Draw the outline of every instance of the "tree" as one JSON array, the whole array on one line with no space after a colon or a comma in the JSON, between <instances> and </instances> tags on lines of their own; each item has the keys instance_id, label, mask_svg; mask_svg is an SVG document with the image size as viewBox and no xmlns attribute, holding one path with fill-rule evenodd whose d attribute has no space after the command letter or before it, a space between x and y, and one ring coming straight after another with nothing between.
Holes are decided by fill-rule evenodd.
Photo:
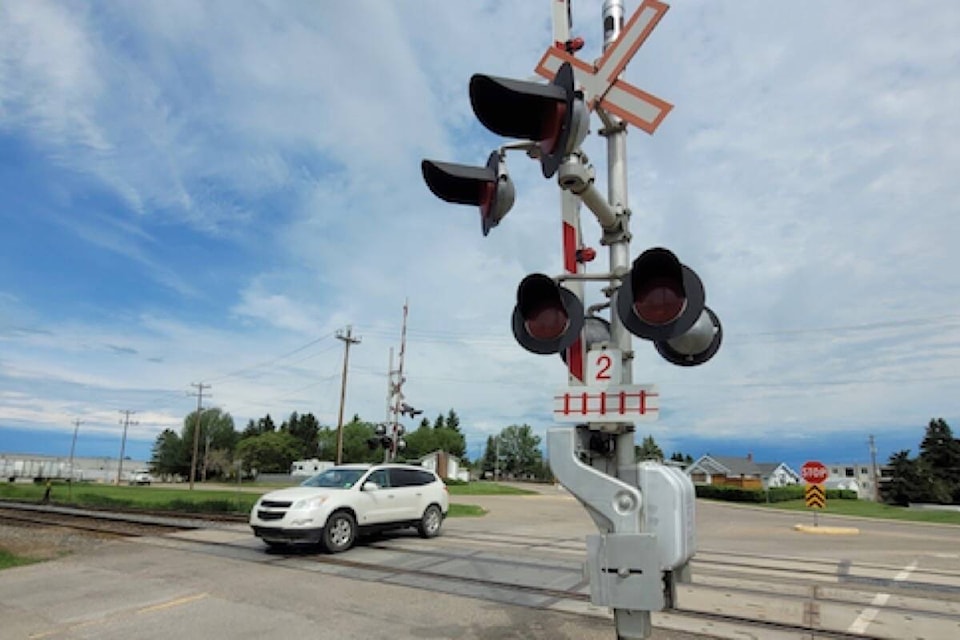
<instances>
[{"instance_id":1,"label":"tree","mask_svg":"<svg viewBox=\"0 0 960 640\"><path fill-rule=\"evenodd\" d=\"M317 454L318 442L318 437L320 426L316 418L310 413L300 416L294 411L290 416L288 420L281 424L280 430L290 433L300 444L300 452L297 458L302 459L315 457Z\"/></svg>"},{"instance_id":2,"label":"tree","mask_svg":"<svg viewBox=\"0 0 960 640\"><path fill-rule=\"evenodd\" d=\"M424 420L416 430L404 436L407 446L403 453L407 457L411 459L419 458L438 449L438 434L430 425L429 420Z\"/></svg>"},{"instance_id":3,"label":"tree","mask_svg":"<svg viewBox=\"0 0 960 640\"><path fill-rule=\"evenodd\" d=\"M916 460L909 459L909 450L902 450L891 455L888 463L891 468L891 476L888 481L882 484L880 488L883 501L894 505L907 506L911 502L916 501L920 494L922 484Z\"/></svg>"},{"instance_id":4,"label":"tree","mask_svg":"<svg viewBox=\"0 0 960 640\"><path fill-rule=\"evenodd\" d=\"M492 435L488 437L483 455L480 462L480 470L481 474L485 473L489 473L493 474L496 468L497 446L496 437Z\"/></svg>"},{"instance_id":5,"label":"tree","mask_svg":"<svg viewBox=\"0 0 960 640\"><path fill-rule=\"evenodd\" d=\"M694 462L694 459L688 454L683 454L680 452L675 452L671 454L669 460L680 463L685 466L688 466Z\"/></svg>"},{"instance_id":6,"label":"tree","mask_svg":"<svg viewBox=\"0 0 960 640\"><path fill-rule=\"evenodd\" d=\"M263 473L284 473L289 472L291 464L297 457L299 449L298 442L290 433L273 431L247 438L239 442L236 448L235 454L242 462L244 470L249 471L256 470Z\"/></svg>"},{"instance_id":7,"label":"tree","mask_svg":"<svg viewBox=\"0 0 960 640\"><path fill-rule=\"evenodd\" d=\"M542 454L540 450L540 437L535 435L529 425L511 425L502 430L500 436L500 444L501 470L518 475L530 474L536 476L537 469L542 463Z\"/></svg>"},{"instance_id":8,"label":"tree","mask_svg":"<svg viewBox=\"0 0 960 640\"><path fill-rule=\"evenodd\" d=\"M438 415L433 425L435 429L440 429L444 427L445 426L444 421L444 417L442 414L438 414Z\"/></svg>"},{"instance_id":9,"label":"tree","mask_svg":"<svg viewBox=\"0 0 960 640\"><path fill-rule=\"evenodd\" d=\"M926 429L924 438L920 445L919 459L929 471L932 484L932 494L929 498L937 502L953 502L960 503L960 441L954 438L950 426L941 418L931 419Z\"/></svg>"},{"instance_id":10,"label":"tree","mask_svg":"<svg viewBox=\"0 0 960 640\"><path fill-rule=\"evenodd\" d=\"M365 463L382 462L384 457L383 449L379 448L371 450L366 442L374 436L375 424L364 422L355 415L353 420L343 426L343 435L342 462L347 463ZM322 427L318 434L319 448L325 460L336 460L336 450L337 432L336 428Z\"/></svg>"},{"instance_id":11,"label":"tree","mask_svg":"<svg viewBox=\"0 0 960 640\"><path fill-rule=\"evenodd\" d=\"M636 456L637 460L651 460L662 461L664 456L663 452L655 440L652 435L646 435L640 446L635 446Z\"/></svg>"},{"instance_id":12,"label":"tree","mask_svg":"<svg viewBox=\"0 0 960 640\"><path fill-rule=\"evenodd\" d=\"M235 430L232 416L218 408L207 408L201 410L199 422L200 426L200 434L197 461L197 468L198 476L206 480L210 471L209 457L212 452L226 452L227 458L231 457L239 437ZM189 469L193 455L194 432L197 427L197 411L192 411L184 420L182 443L186 467L184 475L189 475Z\"/></svg>"},{"instance_id":13,"label":"tree","mask_svg":"<svg viewBox=\"0 0 960 640\"><path fill-rule=\"evenodd\" d=\"M184 450L180 436L173 430L168 428L159 434L152 448L151 465L152 472L161 476L168 476L183 475L184 470L189 471L189 459L185 461L183 456Z\"/></svg>"},{"instance_id":14,"label":"tree","mask_svg":"<svg viewBox=\"0 0 960 640\"><path fill-rule=\"evenodd\" d=\"M460 422L459 417L452 407L448 413L446 418L445 425L446 428L459 432L460 430Z\"/></svg>"}]
</instances>

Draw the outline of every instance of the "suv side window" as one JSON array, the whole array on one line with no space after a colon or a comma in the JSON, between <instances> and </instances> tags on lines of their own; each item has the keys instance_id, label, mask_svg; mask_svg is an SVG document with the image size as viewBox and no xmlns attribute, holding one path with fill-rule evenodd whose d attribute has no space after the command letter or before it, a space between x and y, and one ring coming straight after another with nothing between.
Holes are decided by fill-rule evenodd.
<instances>
[{"instance_id":1,"label":"suv side window","mask_svg":"<svg viewBox=\"0 0 960 640\"><path fill-rule=\"evenodd\" d=\"M389 488L391 485L388 474L386 469L377 469L368 476L366 480L368 482L374 482L381 488Z\"/></svg>"},{"instance_id":2,"label":"suv side window","mask_svg":"<svg viewBox=\"0 0 960 640\"><path fill-rule=\"evenodd\" d=\"M391 468L389 471L392 487L399 487L422 486L434 481L433 475L428 472L419 470L409 469Z\"/></svg>"}]
</instances>

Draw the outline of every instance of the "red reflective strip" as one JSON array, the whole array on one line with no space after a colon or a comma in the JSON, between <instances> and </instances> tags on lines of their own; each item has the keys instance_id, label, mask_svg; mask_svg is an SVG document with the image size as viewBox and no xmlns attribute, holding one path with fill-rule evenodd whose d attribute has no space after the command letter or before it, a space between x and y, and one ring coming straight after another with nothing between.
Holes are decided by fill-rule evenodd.
<instances>
[{"instance_id":1,"label":"red reflective strip","mask_svg":"<svg viewBox=\"0 0 960 640\"><path fill-rule=\"evenodd\" d=\"M570 412L570 395L565 393L564 397L564 401L563 414L568 416Z\"/></svg>"},{"instance_id":2,"label":"red reflective strip","mask_svg":"<svg viewBox=\"0 0 960 640\"><path fill-rule=\"evenodd\" d=\"M640 403L639 412L641 415L646 413L646 392L642 389L639 394Z\"/></svg>"},{"instance_id":3,"label":"red reflective strip","mask_svg":"<svg viewBox=\"0 0 960 640\"><path fill-rule=\"evenodd\" d=\"M585 391L581 395L582 403L581 412L582 416L587 414L587 409L588 395Z\"/></svg>"},{"instance_id":4,"label":"red reflective strip","mask_svg":"<svg viewBox=\"0 0 960 640\"><path fill-rule=\"evenodd\" d=\"M576 254L577 246L577 237L576 228L567 222L563 222L563 240L564 262L564 269L569 273L577 273L577 268Z\"/></svg>"},{"instance_id":5,"label":"red reflective strip","mask_svg":"<svg viewBox=\"0 0 960 640\"><path fill-rule=\"evenodd\" d=\"M602 392L600 395L600 414L605 416L606 412L606 393Z\"/></svg>"},{"instance_id":6,"label":"red reflective strip","mask_svg":"<svg viewBox=\"0 0 960 640\"><path fill-rule=\"evenodd\" d=\"M620 409L619 413L622 415L626 413L626 401L627 395L625 391L620 391L619 396L619 402L620 404L619 409Z\"/></svg>"}]
</instances>

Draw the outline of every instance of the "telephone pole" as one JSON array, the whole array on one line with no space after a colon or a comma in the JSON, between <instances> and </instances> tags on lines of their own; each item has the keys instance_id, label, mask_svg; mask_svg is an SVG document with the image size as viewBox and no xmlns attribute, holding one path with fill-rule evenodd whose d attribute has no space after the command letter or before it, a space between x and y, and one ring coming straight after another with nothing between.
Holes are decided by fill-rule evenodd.
<instances>
[{"instance_id":1,"label":"telephone pole","mask_svg":"<svg viewBox=\"0 0 960 640\"><path fill-rule=\"evenodd\" d=\"M193 491L196 472L196 467L199 445L199 436L201 425L201 420L202 402L204 390L212 387L208 384L204 384L202 383L191 383L191 385L197 389L197 393L191 393L188 395L194 395L198 399L192 452L189 485L189 489Z\"/></svg>"},{"instance_id":2,"label":"telephone pole","mask_svg":"<svg viewBox=\"0 0 960 640\"><path fill-rule=\"evenodd\" d=\"M879 485L879 477L876 459L877 450L874 435L869 435L868 443L870 448L871 460L873 492L874 502L880 502Z\"/></svg>"},{"instance_id":3,"label":"telephone pole","mask_svg":"<svg viewBox=\"0 0 960 640\"><path fill-rule=\"evenodd\" d=\"M345 334L339 330L336 335L336 338L344 342L345 349L344 353L338 421L337 436L336 464L342 464L343 432L343 418L346 390L349 355L351 345L361 343L361 338L352 336L352 326L348 325Z\"/></svg>"},{"instance_id":4,"label":"telephone pole","mask_svg":"<svg viewBox=\"0 0 960 640\"><path fill-rule=\"evenodd\" d=\"M74 459L75 449L79 427L82 421L76 418L73 422L75 428L74 430L70 454L69 466L70 470L70 478L68 482L68 494L70 499L72 500L72 486L74 475Z\"/></svg>"},{"instance_id":5,"label":"telephone pole","mask_svg":"<svg viewBox=\"0 0 960 640\"><path fill-rule=\"evenodd\" d=\"M128 428L131 424L136 425L140 423L130 421L130 415L137 412L136 411L126 410L121 411L124 417L122 421L123 427L123 432L119 459L116 484L120 486L122 479L122 472L123 460L125 453L125 444ZM72 471L72 453L71 455L71 473Z\"/></svg>"}]
</instances>

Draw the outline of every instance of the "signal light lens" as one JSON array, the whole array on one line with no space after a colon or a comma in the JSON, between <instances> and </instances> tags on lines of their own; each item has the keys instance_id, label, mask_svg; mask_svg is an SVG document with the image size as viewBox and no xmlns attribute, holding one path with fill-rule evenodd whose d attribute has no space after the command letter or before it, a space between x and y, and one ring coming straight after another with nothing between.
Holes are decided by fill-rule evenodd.
<instances>
[{"instance_id":1,"label":"signal light lens","mask_svg":"<svg viewBox=\"0 0 960 640\"><path fill-rule=\"evenodd\" d=\"M644 283L644 287L634 293L634 311L643 321L655 325L662 325L674 321L683 311L686 300L682 286L674 280L663 278L655 278Z\"/></svg>"},{"instance_id":2,"label":"signal light lens","mask_svg":"<svg viewBox=\"0 0 960 640\"><path fill-rule=\"evenodd\" d=\"M561 337L569 326L569 319L566 313L562 308L553 306L545 306L533 310L525 320L525 327L531 336L539 340L551 340Z\"/></svg>"}]
</instances>

